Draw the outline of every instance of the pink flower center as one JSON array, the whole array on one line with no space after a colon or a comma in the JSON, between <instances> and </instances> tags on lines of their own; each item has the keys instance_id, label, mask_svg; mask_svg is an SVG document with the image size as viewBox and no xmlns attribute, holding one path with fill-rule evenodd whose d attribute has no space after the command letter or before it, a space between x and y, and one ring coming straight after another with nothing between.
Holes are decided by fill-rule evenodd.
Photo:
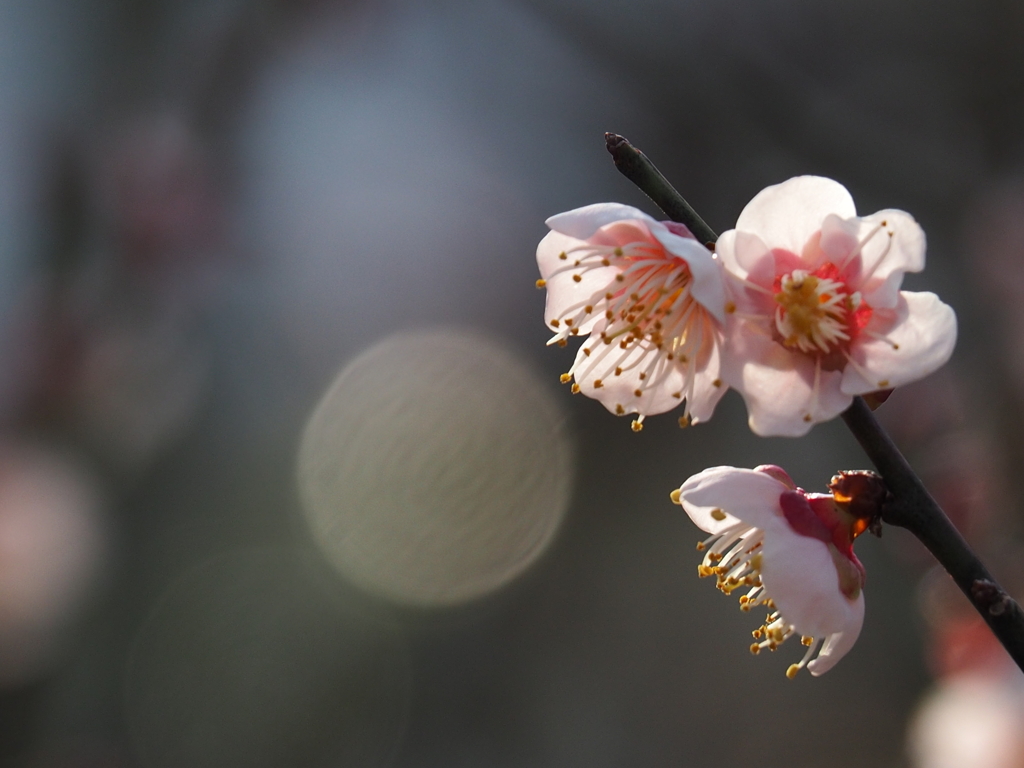
<instances>
[{"instance_id":1,"label":"pink flower center","mask_svg":"<svg viewBox=\"0 0 1024 768\"><path fill-rule=\"evenodd\" d=\"M775 328L783 345L807 354L818 356L844 355L853 339L870 318L872 311L858 292L851 291L833 264L828 262L813 272L796 269L777 278L775 282Z\"/></svg>"}]
</instances>

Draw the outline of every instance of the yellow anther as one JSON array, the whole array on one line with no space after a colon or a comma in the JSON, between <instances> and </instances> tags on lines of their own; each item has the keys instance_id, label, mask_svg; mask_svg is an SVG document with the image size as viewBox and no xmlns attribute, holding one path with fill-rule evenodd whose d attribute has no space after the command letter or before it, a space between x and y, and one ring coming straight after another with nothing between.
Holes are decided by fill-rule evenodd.
<instances>
[{"instance_id":1,"label":"yellow anther","mask_svg":"<svg viewBox=\"0 0 1024 768\"><path fill-rule=\"evenodd\" d=\"M543 289L546 285L546 280L542 279L538 279L535 284L538 289Z\"/></svg>"},{"instance_id":2,"label":"yellow anther","mask_svg":"<svg viewBox=\"0 0 1024 768\"><path fill-rule=\"evenodd\" d=\"M670 493L670 497L671 501L675 504L681 504L681 489L675 489ZM698 551L703 549L703 543L698 544Z\"/></svg>"},{"instance_id":3,"label":"yellow anther","mask_svg":"<svg viewBox=\"0 0 1024 768\"><path fill-rule=\"evenodd\" d=\"M555 328L557 328L560 326L560 322L557 318L550 321L550 325Z\"/></svg>"},{"instance_id":4,"label":"yellow anther","mask_svg":"<svg viewBox=\"0 0 1024 768\"><path fill-rule=\"evenodd\" d=\"M760 645L756 643L752 643L750 647L750 652L754 655L758 655L761 649Z\"/></svg>"},{"instance_id":5,"label":"yellow anther","mask_svg":"<svg viewBox=\"0 0 1024 768\"><path fill-rule=\"evenodd\" d=\"M698 542L696 545L696 549L698 552L703 551L706 549L706 545L702 542Z\"/></svg>"},{"instance_id":6,"label":"yellow anther","mask_svg":"<svg viewBox=\"0 0 1024 768\"><path fill-rule=\"evenodd\" d=\"M636 432L640 432L643 428L643 423L639 419L635 419L631 424L632 431Z\"/></svg>"},{"instance_id":7,"label":"yellow anther","mask_svg":"<svg viewBox=\"0 0 1024 768\"><path fill-rule=\"evenodd\" d=\"M567 342L565 338L561 339L560 339L556 342L559 347L563 348L567 346Z\"/></svg>"},{"instance_id":8,"label":"yellow anther","mask_svg":"<svg viewBox=\"0 0 1024 768\"><path fill-rule=\"evenodd\" d=\"M715 508L710 513L712 518L717 521L721 521L726 519L727 515L723 510L719 508Z\"/></svg>"},{"instance_id":9,"label":"yellow anther","mask_svg":"<svg viewBox=\"0 0 1024 768\"><path fill-rule=\"evenodd\" d=\"M616 415L624 415L625 413L624 407L620 404L616 404Z\"/></svg>"},{"instance_id":10,"label":"yellow anther","mask_svg":"<svg viewBox=\"0 0 1024 768\"><path fill-rule=\"evenodd\" d=\"M754 639L758 639L759 640L762 638L763 634L763 630L760 628L753 631L752 630L752 635Z\"/></svg>"},{"instance_id":11,"label":"yellow anther","mask_svg":"<svg viewBox=\"0 0 1024 768\"><path fill-rule=\"evenodd\" d=\"M791 664L788 668L786 672L786 677L791 680L796 677L800 670L800 666L796 664Z\"/></svg>"},{"instance_id":12,"label":"yellow anther","mask_svg":"<svg viewBox=\"0 0 1024 768\"><path fill-rule=\"evenodd\" d=\"M558 258L561 260L566 260L567 258L567 253L563 251L563 252L560 253Z\"/></svg>"},{"instance_id":13,"label":"yellow anther","mask_svg":"<svg viewBox=\"0 0 1024 768\"><path fill-rule=\"evenodd\" d=\"M582 281L582 277L578 274L574 274L572 278L577 283Z\"/></svg>"},{"instance_id":14,"label":"yellow anther","mask_svg":"<svg viewBox=\"0 0 1024 768\"><path fill-rule=\"evenodd\" d=\"M601 379L595 379L593 385L595 389L600 389L603 385L603 383Z\"/></svg>"},{"instance_id":15,"label":"yellow anther","mask_svg":"<svg viewBox=\"0 0 1024 768\"><path fill-rule=\"evenodd\" d=\"M716 378L712 383L714 387L719 388L717 387L721 387L722 383L722 381L720 378Z\"/></svg>"},{"instance_id":16,"label":"yellow anther","mask_svg":"<svg viewBox=\"0 0 1024 768\"><path fill-rule=\"evenodd\" d=\"M640 397L641 397L643 393L641 389L637 388L639 389L634 390L634 396L639 398Z\"/></svg>"},{"instance_id":17,"label":"yellow anther","mask_svg":"<svg viewBox=\"0 0 1024 768\"><path fill-rule=\"evenodd\" d=\"M726 313L731 314L736 311L736 304L730 301L726 303L725 308Z\"/></svg>"},{"instance_id":18,"label":"yellow anther","mask_svg":"<svg viewBox=\"0 0 1024 768\"><path fill-rule=\"evenodd\" d=\"M812 645L814 641L813 637L803 636L801 638L801 644L808 647Z\"/></svg>"},{"instance_id":19,"label":"yellow anther","mask_svg":"<svg viewBox=\"0 0 1024 768\"><path fill-rule=\"evenodd\" d=\"M572 375L568 373L564 373L560 375L560 383L565 384L569 383L572 379Z\"/></svg>"},{"instance_id":20,"label":"yellow anther","mask_svg":"<svg viewBox=\"0 0 1024 768\"><path fill-rule=\"evenodd\" d=\"M580 392L580 388L579 384L575 383L573 383L571 387L571 393L573 394L577 394Z\"/></svg>"},{"instance_id":21,"label":"yellow anther","mask_svg":"<svg viewBox=\"0 0 1024 768\"><path fill-rule=\"evenodd\" d=\"M689 416L685 416L680 417L678 421L679 426L682 430L690 426L690 420Z\"/></svg>"}]
</instances>

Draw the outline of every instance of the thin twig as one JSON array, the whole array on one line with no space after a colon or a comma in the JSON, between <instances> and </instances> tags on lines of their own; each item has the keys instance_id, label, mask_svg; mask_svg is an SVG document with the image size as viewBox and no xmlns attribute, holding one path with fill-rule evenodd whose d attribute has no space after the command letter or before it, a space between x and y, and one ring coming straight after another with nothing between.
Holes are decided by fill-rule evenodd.
<instances>
[{"instance_id":1,"label":"thin twig","mask_svg":"<svg viewBox=\"0 0 1024 768\"><path fill-rule=\"evenodd\" d=\"M710 247L717 239L717 235L665 178L647 157L620 135L612 133L605 133L606 146L618 170L646 194L673 221L684 224L697 239Z\"/></svg>"},{"instance_id":2,"label":"thin twig","mask_svg":"<svg viewBox=\"0 0 1024 768\"><path fill-rule=\"evenodd\" d=\"M883 510L881 519L888 524L905 528L921 540L964 593L1020 668L1024 671L1024 611L996 582L928 491L861 397L855 397L852 405L841 416L881 475L893 497ZM618 134L606 133L606 143L618 169L654 201L671 220L686 225L699 240L711 246L718 237L664 177L645 155Z\"/></svg>"}]
</instances>

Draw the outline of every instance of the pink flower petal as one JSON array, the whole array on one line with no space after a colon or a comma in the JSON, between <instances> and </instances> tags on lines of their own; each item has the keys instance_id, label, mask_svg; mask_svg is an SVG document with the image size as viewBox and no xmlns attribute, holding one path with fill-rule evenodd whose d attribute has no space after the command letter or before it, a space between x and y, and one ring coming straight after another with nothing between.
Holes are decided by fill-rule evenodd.
<instances>
[{"instance_id":1,"label":"pink flower petal","mask_svg":"<svg viewBox=\"0 0 1024 768\"><path fill-rule=\"evenodd\" d=\"M546 220L547 226L552 230L580 240L588 239L603 226L625 220L640 220L652 223L657 222L647 214L633 207L616 203L597 203L552 216Z\"/></svg>"},{"instance_id":2,"label":"pink flower petal","mask_svg":"<svg viewBox=\"0 0 1024 768\"><path fill-rule=\"evenodd\" d=\"M816 423L834 418L852 404L852 396L840 391L842 372L821 370L818 375L818 386L815 392L815 361L809 356L791 351L745 321L741 320L735 322L748 327L730 328L727 334L727 353L723 357L723 379L741 393L747 406L750 429L760 436L803 436Z\"/></svg>"},{"instance_id":3,"label":"pink flower petal","mask_svg":"<svg viewBox=\"0 0 1024 768\"><path fill-rule=\"evenodd\" d=\"M763 558L761 568L761 576L766 592L771 595L781 615L803 635L817 637L843 632L858 633L863 617L863 593L859 594L857 600L851 602L840 590L838 573L828 546L819 540L794 533L783 520L776 519L764 528Z\"/></svg>"},{"instance_id":4,"label":"pink flower petal","mask_svg":"<svg viewBox=\"0 0 1024 768\"><path fill-rule=\"evenodd\" d=\"M850 282L861 291L864 298L873 308L891 308L895 306L904 274L908 272L920 272L925 266L926 241L924 232L912 216L900 210L883 210L861 220L861 240L881 225L881 231L867 242L861 251L862 263L859 276Z\"/></svg>"},{"instance_id":5,"label":"pink flower petal","mask_svg":"<svg viewBox=\"0 0 1024 768\"><path fill-rule=\"evenodd\" d=\"M818 656L808 664L808 669L813 676L817 677L830 670L852 648L859 636L863 624L864 610L864 597L862 592L853 604L853 612L849 620L849 627L843 631L828 636Z\"/></svg>"},{"instance_id":6,"label":"pink flower petal","mask_svg":"<svg viewBox=\"0 0 1024 768\"><path fill-rule=\"evenodd\" d=\"M700 529L712 534L719 533L740 521L762 529L778 521L784 526L778 501L782 493L788 490L785 484L763 472L726 466L720 466L707 469L687 479L680 488L680 502L690 518ZM718 519L712 513L718 510L725 513L723 519Z\"/></svg>"},{"instance_id":7,"label":"pink flower petal","mask_svg":"<svg viewBox=\"0 0 1024 768\"><path fill-rule=\"evenodd\" d=\"M888 325L882 338L875 338L863 333L851 351L852 364L848 364L844 372L841 387L843 392L852 395L900 386L928 375L946 363L951 355L956 342L957 328L955 313L932 292L901 292L895 309L885 313L878 312L866 330L872 331L884 322Z\"/></svg>"},{"instance_id":8,"label":"pink flower petal","mask_svg":"<svg viewBox=\"0 0 1024 768\"><path fill-rule=\"evenodd\" d=\"M725 323L725 288L721 265L717 263L712 253L704 246L693 239L681 237L671 232L661 222L651 228L652 234L669 252L685 261L689 267L693 282L690 289L691 295L721 323Z\"/></svg>"},{"instance_id":9,"label":"pink flower petal","mask_svg":"<svg viewBox=\"0 0 1024 768\"><path fill-rule=\"evenodd\" d=\"M609 411L618 415L637 414L652 415L665 412L679 406L685 397L685 379L683 370L650 343L634 344L624 351L617 344L605 345L596 334L579 349L574 367L576 381L582 393L601 402ZM616 374L615 369L622 369L622 374ZM646 373L642 380L640 373ZM590 350L589 356L584 350Z\"/></svg>"},{"instance_id":10,"label":"pink flower petal","mask_svg":"<svg viewBox=\"0 0 1024 768\"><path fill-rule=\"evenodd\" d=\"M750 201L740 214L735 230L755 234L773 249L783 249L800 255L811 236L820 230L826 215L835 214L842 218L852 218L857 214L854 203L846 188L834 180L813 176L801 176L764 189Z\"/></svg>"},{"instance_id":11,"label":"pink flower petal","mask_svg":"<svg viewBox=\"0 0 1024 768\"><path fill-rule=\"evenodd\" d=\"M538 245L537 258L542 278L546 281L547 294L544 317L548 327L552 328L551 321L564 315L577 305L585 305L592 295L603 290L621 270L616 267L596 267L584 271L570 269L575 262L572 249L580 245L581 241L553 231L547 234ZM592 316L579 326L581 333L588 333L600 316ZM576 273L581 277L579 281L573 280ZM566 259L559 258L562 253L567 255Z\"/></svg>"}]
</instances>

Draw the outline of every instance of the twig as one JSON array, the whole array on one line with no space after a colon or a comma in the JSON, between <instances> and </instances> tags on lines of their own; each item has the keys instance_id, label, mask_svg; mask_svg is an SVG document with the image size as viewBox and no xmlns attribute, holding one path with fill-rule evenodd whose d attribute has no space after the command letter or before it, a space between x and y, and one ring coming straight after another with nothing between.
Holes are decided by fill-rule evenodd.
<instances>
[{"instance_id":1,"label":"twig","mask_svg":"<svg viewBox=\"0 0 1024 768\"><path fill-rule=\"evenodd\" d=\"M612 133L605 133L606 146L618 170L646 194L673 221L684 224L697 239L710 247L717 239L717 235L665 178L647 157L620 135Z\"/></svg>"},{"instance_id":2,"label":"twig","mask_svg":"<svg viewBox=\"0 0 1024 768\"><path fill-rule=\"evenodd\" d=\"M891 501L882 509L882 520L888 524L906 528L922 542L951 576L1020 668L1024 671L1024 611L996 582L930 494L861 397L855 397L853 403L841 416L880 474L892 495ZM686 202L644 154L618 134L606 133L606 143L617 168L655 202L670 219L687 226L696 237L710 246L717 240L717 235Z\"/></svg>"}]
</instances>

